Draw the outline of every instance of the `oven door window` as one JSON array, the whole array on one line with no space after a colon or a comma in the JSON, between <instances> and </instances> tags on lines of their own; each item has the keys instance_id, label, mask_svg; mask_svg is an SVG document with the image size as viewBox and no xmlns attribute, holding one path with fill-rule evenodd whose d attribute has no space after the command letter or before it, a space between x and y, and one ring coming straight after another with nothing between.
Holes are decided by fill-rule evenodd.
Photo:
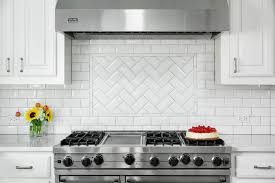
<instances>
[{"instance_id":1,"label":"oven door window","mask_svg":"<svg viewBox=\"0 0 275 183\"><path fill-rule=\"evenodd\" d=\"M120 181L119 176L60 176L59 181L61 183L119 183Z\"/></svg>"},{"instance_id":2,"label":"oven door window","mask_svg":"<svg viewBox=\"0 0 275 183\"><path fill-rule=\"evenodd\" d=\"M229 181L226 176L129 176L127 177L126 178L126 183L221 183L221 182L225 183L229 183Z\"/></svg>"}]
</instances>

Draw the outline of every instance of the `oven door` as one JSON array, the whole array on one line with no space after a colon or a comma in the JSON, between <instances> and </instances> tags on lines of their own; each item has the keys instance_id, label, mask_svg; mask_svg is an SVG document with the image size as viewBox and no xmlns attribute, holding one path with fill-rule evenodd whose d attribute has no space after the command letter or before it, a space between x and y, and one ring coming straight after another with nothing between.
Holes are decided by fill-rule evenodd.
<instances>
[{"instance_id":1,"label":"oven door","mask_svg":"<svg viewBox=\"0 0 275 183\"><path fill-rule=\"evenodd\" d=\"M120 177L118 176L60 176L59 179L59 183L120 183Z\"/></svg>"},{"instance_id":2,"label":"oven door","mask_svg":"<svg viewBox=\"0 0 275 183\"><path fill-rule=\"evenodd\" d=\"M229 176L127 176L126 179L126 183L229 183Z\"/></svg>"}]
</instances>

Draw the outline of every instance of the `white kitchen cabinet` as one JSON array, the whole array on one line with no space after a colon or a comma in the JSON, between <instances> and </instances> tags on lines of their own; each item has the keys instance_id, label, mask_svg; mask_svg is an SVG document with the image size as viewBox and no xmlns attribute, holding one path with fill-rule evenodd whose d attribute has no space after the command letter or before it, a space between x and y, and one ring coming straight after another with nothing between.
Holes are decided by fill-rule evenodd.
<instances>
[{"instance_id":1,"label":"white kitchen cabinet","mask_svg":"<svg viewBox=\"0 0 275 183\"><path fill-rule=\"evenodd\" d=\"M54 183L53 158L53 152L0 152L0 182L3 183L41 183Z\"/></svg>"},{"instance_id":2,"label":"white kitchen cabinet","mask_svg":"<svg viewBox=\"0 0 275 183\"><path fill-rule=\"evenodd\" d=\"M241 152L237 153L233 153L233 165L232 170L233 168L232 177L232 183L270 183L275 181L275 153L255 152Z\"/></svg>"},{"instance_id":3,"label":"white kitchen cabinet","mask_svg":"<svg viewBox=\"0 0 275 183\"><path fill-rule=\"evenodd\" d=\"M10 36L11 38L6 37L0 48L0 52L4 59L2 59L0 73L5 73L0 75L0 84L65 84L70 83L71 73L71 59L70 55L71 51L71 40L65 37L63 34L55 32L55 8L56 0L0 0L1 4L1 8L5 10L4 16L1 16L4 22L6 21L13 25L6 28L3 26L1 29L3 37ZM68 52L60 52L65 49ZM7 58L10 58L9 65L7 59ZM5 32L14 33L10 35ZM6 48L6 44L11 46ZM6 71L10 68L10 72Z\"/></svg>"},{"instance_id":4,"label":"white kitchen cabinet","mask_svg":"<svg viewBox=\"0 0 275 183\"><path fill-rule=\"evenodd\" d=\"M230 0L230 6L231 28L230 32L223 32L219 38L215 40L216 56L215 54L216 68L216 78L218 83L225 84L243 84L258 85L275 84L274 55L275 48L274 45L274 0Z\"/></svg>"},{"instance_id":5,"label":"white kitchen cabinet","mask_svg":"<svg viewBox=\"0 0 275 183\"><path fill-rule=\"evenodd\" d=\"M13 16L13 1L11 0L0 0L0 22L1 20L0 29L0 77L3 76L12 76L13 74L13 66L12 68L13 62L12 63L13 58L13 43L12 45L13 39L12 31L13 29L13 22L12 24Z\"/></svg>"}]
</instances>

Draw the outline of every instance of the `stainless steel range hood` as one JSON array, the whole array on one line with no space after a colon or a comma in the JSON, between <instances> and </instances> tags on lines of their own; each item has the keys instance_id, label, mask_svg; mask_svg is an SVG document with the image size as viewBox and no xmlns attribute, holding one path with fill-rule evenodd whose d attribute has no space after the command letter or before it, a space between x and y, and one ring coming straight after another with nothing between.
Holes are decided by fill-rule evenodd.
<instances>
[{"instance_id":1,"label":"stainless steel range hood","mask_svg":"<svg viewBox=\"0 0 275 183\"><path fill-rule=\"evenodd\" d=\"M96 34L149 34L175 34L192 36L193 35L204 35L215 34L220 32L229 30L229 9L227 0L58 0L56 8L56 31L64 32L72 35L76 38L82 39L87 38Z\"/></svg>"}]
</instances>

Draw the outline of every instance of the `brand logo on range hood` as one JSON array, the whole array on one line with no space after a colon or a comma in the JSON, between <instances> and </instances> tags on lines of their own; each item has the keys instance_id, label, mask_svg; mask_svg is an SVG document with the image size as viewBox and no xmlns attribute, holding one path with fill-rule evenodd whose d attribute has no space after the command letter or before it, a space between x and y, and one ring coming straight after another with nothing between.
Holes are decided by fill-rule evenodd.
<instances>
[{"instance_id":1,"label":"brand logo on range hood","mask_svg":"<svg viewBox=\"0 0 275 183\"><path fill-rule=\"evenodd\" d=\"M69 23L78 23L78 18L68 18L67 21Z\"/></svg>"}]
</instances>

